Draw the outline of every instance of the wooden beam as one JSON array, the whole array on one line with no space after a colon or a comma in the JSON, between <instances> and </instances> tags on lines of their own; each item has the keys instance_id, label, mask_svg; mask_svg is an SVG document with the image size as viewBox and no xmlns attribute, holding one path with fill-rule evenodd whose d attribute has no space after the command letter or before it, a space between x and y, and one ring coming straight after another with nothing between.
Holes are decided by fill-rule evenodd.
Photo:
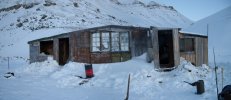
<instances>
[{"instance_id":1,"label":"wooden beam","mask_svg":"<svg viewBox=\"0 0 231 100\"><path fill-rule=\"evenodd\" d=\"M152 27L150 31L151 35L151 39L153 47L153 54L154 68L159 69L160 68L159 57L159 51L158 36L158 29L154 27Z\"/></svg>"}]
</instances>

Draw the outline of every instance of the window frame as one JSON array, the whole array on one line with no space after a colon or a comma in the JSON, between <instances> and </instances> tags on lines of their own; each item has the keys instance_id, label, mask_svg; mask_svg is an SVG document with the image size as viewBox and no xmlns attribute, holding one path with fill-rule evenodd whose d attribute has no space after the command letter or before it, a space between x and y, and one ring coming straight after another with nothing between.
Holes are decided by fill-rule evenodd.
<instances>
[{"instance_id":1,"label":"window frame","mask_svg":"<svg viewBox=\"0 0 231 100\"><path fill-rule=\"evenodd\" d=\"M90 35L90 52L95 53L99 52L97 53L106 52L115 52L113 53L118 52L129 52L130 50L130 32L128 31L98 31L94 32L91 32ZM108 33L109 35L109 43L108 47L109 45L109 50L105 51L101 50L102 46L102 44L101 46L103 40L102 39L102 34L104 33ZM122 33L127 33L128 39L127 43L128 49L128 50L124 51L126 50L122 51L121 48L121 43L120 38L122 37L120 37ZM118 42L119 46L117 47L119 47L118 51L112 51L112 46L113 48L112 43L112 39L113 41L112 36L113 33L118 33L119 35L119 41L118 39L119 43ZM99 37L100 42L99 40L100 47L99 51L94 51L93 48L94 47L93 44L93 34L95 33L99 33L100 34Z\"/></svg>"},{"instance_id":2,"label":"window frame","mask_svg":"<svg viewBox=\"0 0 231 100\"><path fill-rule=\"evenodd\" d=\"M195 38L180 38L179 41L179 48L180 52L195 52ZM189 41L189 40L192 41L190 44L185 44L190 42ZM191 47L188 46L191 45Z\"/></svg>"}]
</instances>

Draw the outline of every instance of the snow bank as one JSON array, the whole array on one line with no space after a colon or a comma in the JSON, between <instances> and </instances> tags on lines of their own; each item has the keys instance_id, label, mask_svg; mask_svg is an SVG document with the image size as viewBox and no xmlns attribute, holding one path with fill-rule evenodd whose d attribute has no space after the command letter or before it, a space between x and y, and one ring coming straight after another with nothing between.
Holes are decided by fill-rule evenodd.
<instances>
[{"instance_id":1,"label":"snow bank","mask_svg":"<svg viewBox=\"0 0 231 100\"><path fill-rule=\"evenodd\" d=\"M214 70L206 65L204 65L197 67L194 66L189 62L182 58L181 57L180 65L175 69L171 71L165 72L154 70L154 63L146 63L145 54L143 56L137 57L125 62L112 63L102 64L93 64L94 77L90 79L85 79L85 72L84 63L70 62L62 67L58 65L56 61L49 59L43 62L30 64L30 65L24 68L23 72L27 74L38 75L44 75L47 80L51 80L56 88L68 89L77 88L81 90L90 89L94 91L98 89L106 89L105 93L110 90L111 91L116 91L121 94L126 94L127 82L128 76L130 73L131 77L130 90L131 100L153 100L151 99L166 100L170 98L174 100L178 100L179 97L184 98L188 100L195 100L193 99L202 100L207 99L211 100L215 98L216 91L215 86L215 79ZM205 93L199 96L195 95L196 88L184 82L184 81L192 83L199 80L204 80L205 86ZM227 76L225 82L230 80ZM221 75L219 68L218 75ZM46 84L46 80L41 81ZM224 74L231 74L231 73L227 72ZM35 81L40 79L36 78ZM218 88L221 89L222 87Z\"/></svg>"},{"instance_id":2,"label":"snow bank","mask_svg":"<svg viewBox=\"0 0 231 100\"><path fill-rule=\"evenodd\" d=\"M48 75L54 72L60 68L57 62L55 60L54 61L52 57L48 57L48 60L47 60L43 62L37 62L30 64L26 67L23 69L22 68L22 73L31 74L35 74L39 76L42 75Z\"/></svg>"},{"instance_id":3,"label":"snow bank","mask_svg":"<svg viewBox=\"0 0 231 100\"><path fill-rule=\"evenodd\" d=\"M81 81L83 80L78 77L82 77L84 78L86 77L85 74L84 64L83 63L69 62L69 63L65 65L58 71L57 71L51 75L51 78L56 79L58 83L57 86L62 87L67 87L78 86Z\"/></svg>"}]
</instances>

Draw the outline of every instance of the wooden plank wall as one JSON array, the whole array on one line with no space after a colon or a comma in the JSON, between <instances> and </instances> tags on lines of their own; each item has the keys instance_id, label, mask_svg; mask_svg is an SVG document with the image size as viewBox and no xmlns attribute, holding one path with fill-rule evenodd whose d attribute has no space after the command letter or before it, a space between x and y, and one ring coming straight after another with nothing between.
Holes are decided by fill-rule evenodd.
<instances>
[{"instance_id":1,"label":"wooden plank wall","mask_svg":"<svg viewBox=\"0 0 231 100\"><path fill-rule=\"evenodd\" d=\"M76 32L72 34L71 33L71 37L70 39L72 40L70 40L72 44L70 45L74 47L71 48L72 53L70 54L74 57L72 57L73 61L86 63L90 63L90 56L91 58L90 51L90 33L88 32Z\"/></svg>"},{"instance_id":2,"label":"wooden plank wall","mask_svg":"<svg viewBox=\"0 0 231 100\"><path fill-rule=\"evenodd\" d=\"M194 38L194 47L195 47L193 52L180 52L180 56L191 62L197 66L201 66L203 64L208 64L208 38L203 36L190 35L190 36L180 33L179 38Z\"/></svg>"},{"instance_id":3,"label":"wooden plank wall","mask_svg":"<svg viewBox=\"0 0 231 100\"><path fill-rule=\"evenodd\" d=\"M41 55L40 52L40 45L39 44L41 43L37 42L34 42L30 44L29 43L30 49L30 63L39 62L41 62L47 60L48 56L49 55ZM39 45L34 45L34 43L35 43Z\"/></svg>"},{"instance_id":4,"label":"wooden plank wall","mask_svg":"<svg viewBox=\"0 0 231 100\"><path fill-rule=\"evenodd\" d=\"M56 37L53 41L53 55L54 61L55 59L58 63L59 61L59 39L57 38Z\"/></svg>"},{"instance_id":5,"label":"wooden plank wall","mask_svg":"<svg viewBox=\"0 0 231 100\"><path fill-rule=\"evenodd\" d=\"M130 37L131 35L130 42L130 46L132 57L136 57L141 55L146 52L147 52L147 37L148 39L147 34L147 30L141 30L138 28L133 30L132 30L131 34Z\"/></svg>"}]
</instances>

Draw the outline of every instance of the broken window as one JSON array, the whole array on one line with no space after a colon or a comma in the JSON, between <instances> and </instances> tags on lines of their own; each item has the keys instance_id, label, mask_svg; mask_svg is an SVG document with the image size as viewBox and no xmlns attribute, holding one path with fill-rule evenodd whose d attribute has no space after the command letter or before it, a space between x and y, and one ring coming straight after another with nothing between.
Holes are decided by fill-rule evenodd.
<instances>
[{"instance_id":1,"label":"broken window","mask_svg":"<svg viewBox=\"0 0 231 100\"><path fill-rule=\"evenodd\" d=\"M53 41L41 41L40 44L40 53L42 54L49 55L53 55Z\"/></svg>"},{"instance_id":2,"label":"broken window","mask_svg":"<svg viewBox=\"0 0 231 100\"><path fill-rule=\"evenodd\" d=\"M194 51L194 39L192 38L181 38L180 41L180 52L190 52Z\"/></svg>"},{"instance_id":3,"label":"broken window","mask_svg":"<svg viewBox=\"0 0 231 100\"><path fill-rule=\"evenodd\" d=\"M93 52L106 51L118 52L119 51L129 51L129 36L128 32L103 32L99 33L92 33L92 50Z\"/></svg>"}]
</instances>

